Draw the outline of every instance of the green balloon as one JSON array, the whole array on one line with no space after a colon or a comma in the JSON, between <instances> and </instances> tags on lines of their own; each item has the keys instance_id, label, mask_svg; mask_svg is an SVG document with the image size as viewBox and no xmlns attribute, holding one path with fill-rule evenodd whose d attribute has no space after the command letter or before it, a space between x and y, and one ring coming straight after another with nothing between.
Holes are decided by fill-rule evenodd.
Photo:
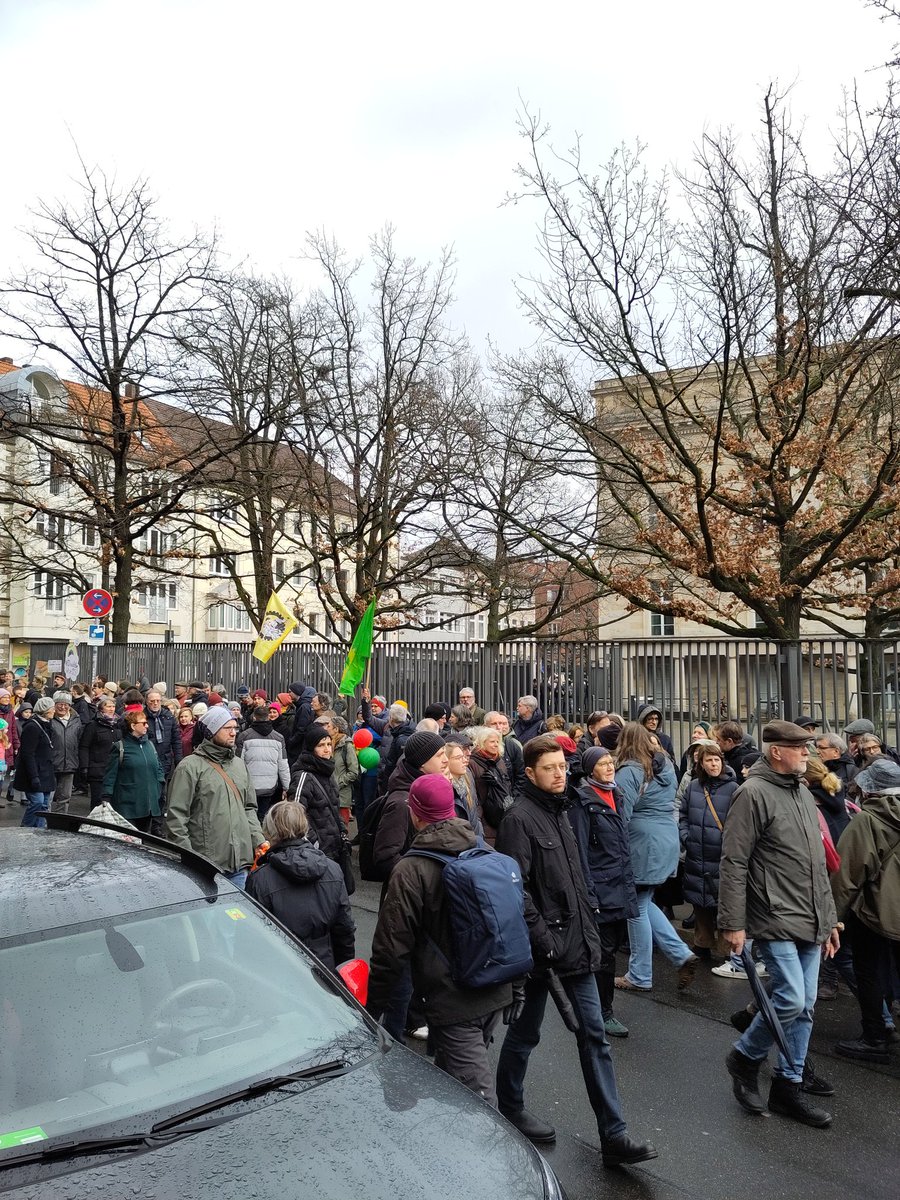
<instances>
[{"instance_id":1,"label":"green balloon","mask_svg":"<svg viewBox=\"0 0 900 1200\"><path fill-rule=\"evenodd\" d=\"M358 751L358 760L361 767L366 770L374 768L378 766L380 762L380 756L378 750L370 746Z\"/></svg>"}]
</instances>

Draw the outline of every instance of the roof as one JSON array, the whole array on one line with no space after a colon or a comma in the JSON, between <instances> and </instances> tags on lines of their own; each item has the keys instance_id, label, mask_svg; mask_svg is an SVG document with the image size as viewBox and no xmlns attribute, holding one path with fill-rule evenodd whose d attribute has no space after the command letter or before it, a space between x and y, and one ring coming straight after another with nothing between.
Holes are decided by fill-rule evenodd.
<instances>
[{"instance_id":1,"label":"roof","mask_svg":"<svg viewBox=\"0 0 900 1200\"><path fill-rule=\"evenodd\" d=\"M19 937L51 929L205 899L231 890L232 885L218 875L214 882L183 864L178 858L117 839L88 833L21 828L0 829L0 910L3 914L0 943L7 937Z\"/></svg>"}]
</instances>

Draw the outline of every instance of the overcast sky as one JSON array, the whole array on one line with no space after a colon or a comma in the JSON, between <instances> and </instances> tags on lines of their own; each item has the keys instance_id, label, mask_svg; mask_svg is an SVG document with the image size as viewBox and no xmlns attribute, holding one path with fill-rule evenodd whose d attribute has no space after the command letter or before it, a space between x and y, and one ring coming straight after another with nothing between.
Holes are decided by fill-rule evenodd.
<instances>
[{"instance_id":1,"label":"overcast sky","mask_svg":"<svg viewBox=\"0 0 900 1200\"><path fill-rule=\"evenodd\" d=\"M758 100L770 78L794 84L792 105L822 147L846 85L881 86L871 69L886 58L897 35L858 0L757 0L753 5L715 0L634 0L630 3L457 1L453 6L386 0L366 3L317 0L0 0L0 62L4 87L3 184L0 188L0 275L21 251L15 234L36 198L71 193L76 140L84 157L125 178L147 174L174 226L217 225L233 257L247 259L261 270L299 273L304 230L324 227L356 254L364 251L368 234L391 221L401 250L432 259L442 245L454 244L458 263L456 319L482 351L489 335L508 351L531 339L518 312L511 280L534 264L535 207L501 207L523 149L516 132L516 112L523 98L550 123L561 146L578 130L598 164L621 140L647 142L656 162L686 163L701 130L726 125L750 133L756 128Z\"/></svg>"}]
</instances>

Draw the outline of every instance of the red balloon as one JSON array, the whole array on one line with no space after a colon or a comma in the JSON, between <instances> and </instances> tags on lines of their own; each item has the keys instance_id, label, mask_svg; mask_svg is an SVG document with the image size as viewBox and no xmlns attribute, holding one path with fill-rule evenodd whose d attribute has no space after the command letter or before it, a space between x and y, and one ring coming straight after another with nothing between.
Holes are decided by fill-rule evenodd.
<instances>
[{"instance_id":1,"label":"red balloon","mask_svg":"<svg viewBox=\"0 0 900 1200\"><path fill-rule=\"evenodd\" d=\"M359 729L353 735L352 741L355 748L359 750L369 746L373 740L373 733L368 729Z\"/></svg>"}]
</instances>

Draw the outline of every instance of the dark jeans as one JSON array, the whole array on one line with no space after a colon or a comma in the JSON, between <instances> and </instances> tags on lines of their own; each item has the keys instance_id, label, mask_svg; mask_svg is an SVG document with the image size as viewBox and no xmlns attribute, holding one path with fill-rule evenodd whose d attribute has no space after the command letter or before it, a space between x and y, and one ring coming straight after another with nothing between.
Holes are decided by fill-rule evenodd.
<instances>
[{"instance_id":1,"label":"dark jeans","mask_svg":"<svg viewBox=\"0 0 900 1200\"><path fill-rule=\"evenodd\" d=\"M866 926L852 911L847 914L847 925L851 932L855 971L864 1040L873 1043L885 1042L884 1002L892 958L896 970L900 973L900 943L881 936Z\"/></svg>"},{"instance_id":2,"label":"dark jeans","mask_svg":"<svg viewBox=\"0 0 900 1200\"><path fill-rule=\"evenodd\" d=\"M268 811L275 803L281 799L282 793L282 789L278 787L268 792L256 792L258 818L261 824Z\"/></svg>"},{"instance_id":3,"label":"dark jeans","mask_svg":"<svg viewBox=\"0 0 900 1200\"><path fill-rule=\"evenodd\" d=\"M580 1030L576 1036L581 1067L589 1099L595 1114L601 1139L611 1139L625 1132L626 1126L620 1106L611 1052L605 1032L598 988L593 973L561 977L560 979L578 1020ZM497 1091L500 1112L520 1111L524 1106L524 1081L531 1053L538 1044L548 996L547 981L542 977L533 977L526 982L524 1010L518 1020L509 1027L500 1053L497 1071Z\"/></svg>"},{"instance_id":4,"label":"dark jeans","mask_svg":"<svg viewBox=\"0 0 900 1200\"><path fill-rule=\"evenodd\" d=\"M595 974L604 1019L612 1018L615 989L614 982L616 971L616 953L624 944L627 937L627 920L623 919L606 922L598 922L596 926L600 939L602 950L600 970Z\"/></svg>"}]
</instances>

